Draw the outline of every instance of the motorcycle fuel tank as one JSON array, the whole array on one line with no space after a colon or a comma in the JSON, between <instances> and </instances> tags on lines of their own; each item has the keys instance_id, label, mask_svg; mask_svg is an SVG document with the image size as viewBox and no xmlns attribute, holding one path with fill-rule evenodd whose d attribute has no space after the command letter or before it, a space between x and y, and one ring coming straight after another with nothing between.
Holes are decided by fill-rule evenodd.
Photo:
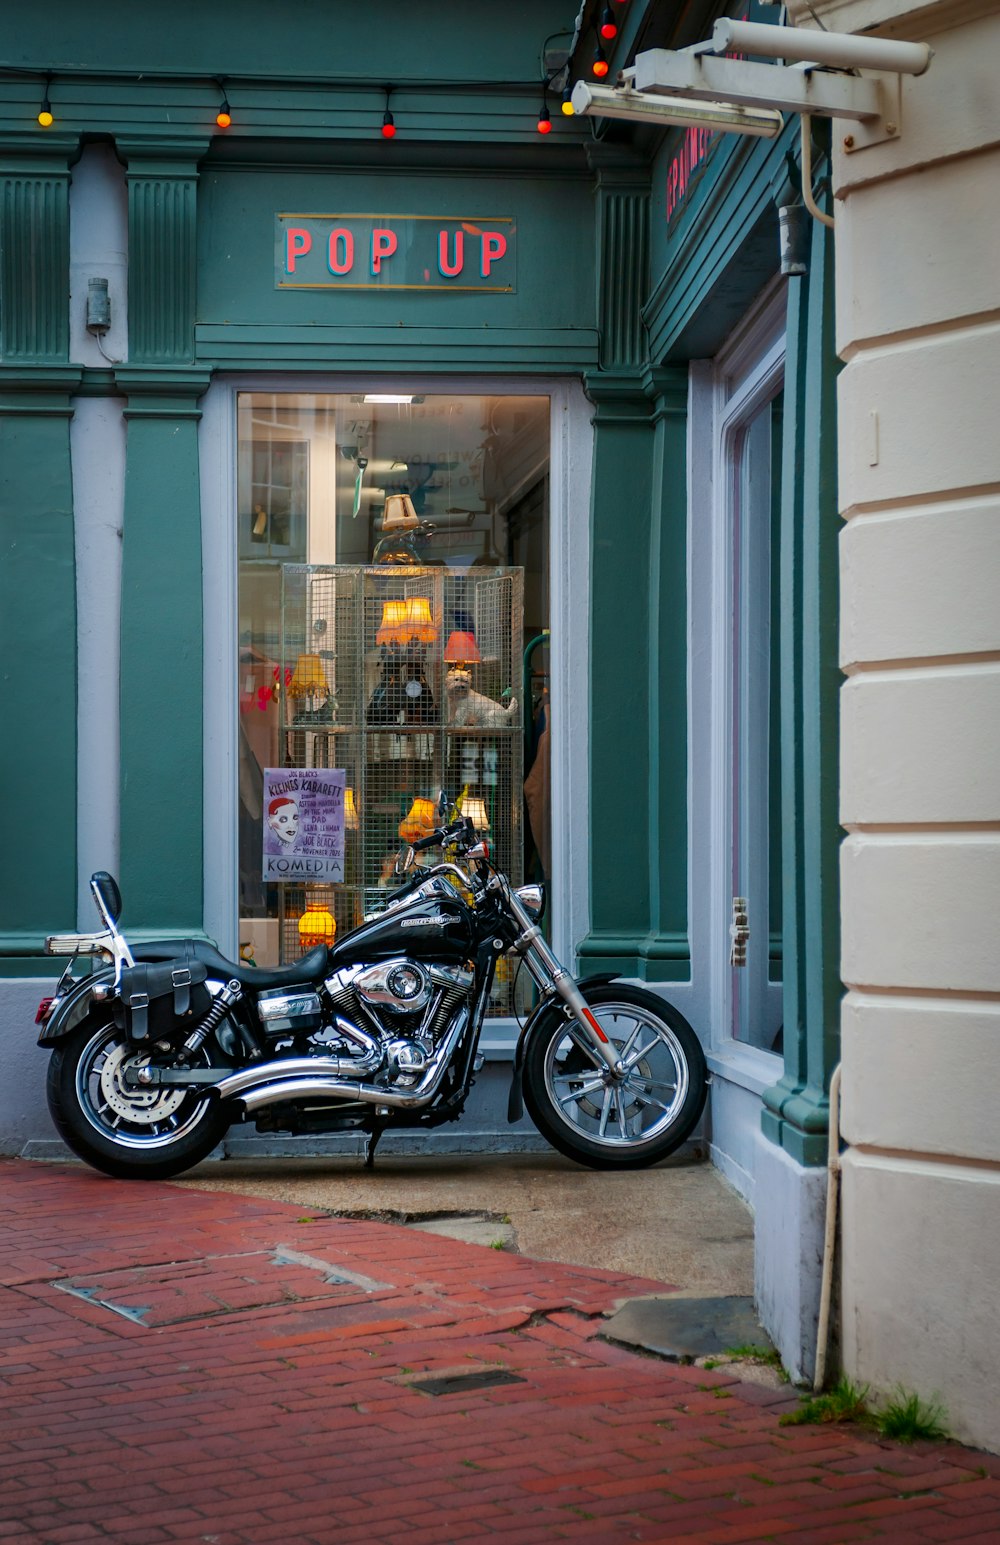
<instances>
[{"instance_id":1,"label":"motorcycle fuel tank","mask_svg":"<svg viewBox=\"0 0 1000 1545\"><path fill-rule=\"evenodd\" d=\"M415 898L410 902L395 906L360 927L331 949L330 962L333 967L396 955L443 961L463 961L473 953L473 933L471 916L465 905L457 898L445 896Z\"/></svg>"}]
</instances>

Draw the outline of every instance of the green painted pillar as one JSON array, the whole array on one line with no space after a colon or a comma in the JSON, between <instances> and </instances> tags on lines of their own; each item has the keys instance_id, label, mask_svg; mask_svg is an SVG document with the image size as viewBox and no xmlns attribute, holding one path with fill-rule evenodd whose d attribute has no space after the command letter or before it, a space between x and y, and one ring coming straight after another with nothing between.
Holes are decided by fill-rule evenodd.
<instances>
[{"instance_id":1,"label":"green painted pillar","mask_svg":"<svg viewBox=\"0 0 1000 1545\"><path fill-rule=\"evenodd\" d=\"M591 928L578 948L584 970L640 975L640 948L650 929L649 832L649 563L652 509L653 435L649 403L638 376L603 372L586 380L586 390L595 404L593 500L591 516L590 849Z\"/></svg>"},{"instance_id":2,"label":"green painted pillar","mask_svg":"<svg viewBox=\"0 0 1000 1545\"><path fill-rule=\"evenodd\" d=\"M70 432L72 397L82 373L68 362L69 299L68 164L77 146L68 136L16 145L8 142L0 152L0 646L3 728L0 744L0 785L5 795L5 827L21 856L0 895L0 969L16 974L37 970L45 933L76 927L77 756L76 595Z\"/></svg>"},{"instance_id":3,"label":"green painted pillar","mask_svg":"<svg viewBox=\"0 0 1000 1545\"><path fill-rule=\"evenodd\" d=\"M650 536L649 603L650 658L648 683L649 763L649 870L650 930L641 948L648 980L686 980L690 975L690 947L688 934L687 747L688 703L687 570L687 443L688 371L684 366L651 370L646 379L653 406L653 511Z\"/></svg>"},{"instance_id":4,"label":"green painted pillar","mask_svg":"<svg viewBox=\"0 0 1000 1545\"><path fill-rule=\"evenodd\" d=\"M596 221L601 369L587 376L584 386L596 408L591 522L590 849L591 928L578 948L583 970L642 974L642 948L650 930L650 565L654 500L655 422L645 371L645 337L640 308L648 286L649 218L648 171L625 148L598 144L589 151L596 174Z\"/></svg>"},{"instance_id":5,"label":"green painted pillar","mask_svg":"<svg viewBox=\"0 0 1000 1545\"><path fill-rule=\"evenodd\" d=\"M194 367L197 155L200 149L118 142L127 163L129 207L129 365L116 371L117 385L128 400L121 617L121 880L131 926L158 931L198 931L203 923L203 586L197 404L210 379Z\"/></svg>"},{"instance_id":6,"label":"green painted pillar","mask_svg":"<svg viewBox=\"0 0 1000 1545\"><path fill-rule=\"evenodd\" d=\"M790 279L782 481L781 540L781 723L797 727L782 739L782 772L785 1069L780 1081L765 1092L762 1122L764 1133L804 1165L826 1162L829 1078L839 1054L839 1035L838 732L838 518L836 464L836 360L834 348L833 239L828 229L814 222L809 275Z\"/></svg>"}]
</instances>

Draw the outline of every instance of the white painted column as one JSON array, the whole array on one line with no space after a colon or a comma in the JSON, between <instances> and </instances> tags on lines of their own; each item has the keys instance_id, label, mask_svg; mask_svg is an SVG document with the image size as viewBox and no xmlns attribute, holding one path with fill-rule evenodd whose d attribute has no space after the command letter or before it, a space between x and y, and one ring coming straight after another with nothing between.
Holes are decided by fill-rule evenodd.
<instances>
[{"instance_id":1,"label":"white painted column","mask_svg":"<svg viewBox=\"0 0 1000 1545\"><path fill-rule=\"evenodd\" d=\"M120 587L126 439L123 400L115 396L81 396L75 399L71 435L77 586L78 667L78 925L86 930L96 926L88 876L97 869L117 870L119 850L119 737ZM106 355L119 362L127 357L127 200L124 169L108 145L87 147L73 170L70 194L70 358L76 363L109 370ZM91 277L108 278L112 326L102 338L104 354L85 326L88 282Z\"/></svg>"},{"instance_id":2,"label":"white painted column","mask_svg":"<svg viewBox=\"0 0 1000 1545\"><path fill-rule=\"evenodd\" d=\"M901 6L888 0L849 0L819 8L835 31L862 30L890 22L893 36L929 41L935 55L925 76L903 79L898 135L860 150L846 143L850 125L834 128L838 350L847 365L839 381L839 476L843 531L841 661L848 678L842 701L841 817L847 832L842 858L843 1084L842 1352L846 1373L887 1393L898 1386L944 1404L950 1429L964 1440L999 1448L1000 1341L994 1289L1000 1269L1000 1127L996 1115L1000 1037L1000 440L996 425L1000 390L1000 121L996 112L1000 19L995 6Z\"/></svg>"}]
</instances>

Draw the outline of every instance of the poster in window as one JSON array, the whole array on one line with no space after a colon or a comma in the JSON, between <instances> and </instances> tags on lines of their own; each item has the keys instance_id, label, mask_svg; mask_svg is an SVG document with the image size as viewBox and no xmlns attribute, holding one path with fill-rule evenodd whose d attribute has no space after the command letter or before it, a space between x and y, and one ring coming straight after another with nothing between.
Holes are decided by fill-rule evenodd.
<instances>
[{"instance_id":1,"label":"poster in window","mask_svg":"<svg viewBox=\"0 0 1000 1545\"><path fill-rule=\"evenodd\" d=\"M344 878L344 795L346 776L343 769L310 769L280 768L264 770L263 879L268 881L340 883Z\"/></svg>"}]
</instances>

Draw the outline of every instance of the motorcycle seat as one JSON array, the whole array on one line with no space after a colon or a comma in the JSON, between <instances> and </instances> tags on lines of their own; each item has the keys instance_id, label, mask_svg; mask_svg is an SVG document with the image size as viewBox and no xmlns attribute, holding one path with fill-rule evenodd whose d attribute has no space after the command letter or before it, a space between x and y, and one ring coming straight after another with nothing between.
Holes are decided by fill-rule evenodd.
<instances>
[{"instance_id":1,"label":"motorcycle seat","mask_svg":"<svg viewBox=\"0 0 1000 1545\"><path fill-rule=\"evenodd\" d=\"M192 958L204 964L211 977L238 981L245 987L259 990L319 982L329 971L329 948L320 943L294 963L275 968L260 968L245 962L228 961L209 941L188 939L144 942L133 947L135 960L150 961Z\"/></svg>"}]
</instances>

